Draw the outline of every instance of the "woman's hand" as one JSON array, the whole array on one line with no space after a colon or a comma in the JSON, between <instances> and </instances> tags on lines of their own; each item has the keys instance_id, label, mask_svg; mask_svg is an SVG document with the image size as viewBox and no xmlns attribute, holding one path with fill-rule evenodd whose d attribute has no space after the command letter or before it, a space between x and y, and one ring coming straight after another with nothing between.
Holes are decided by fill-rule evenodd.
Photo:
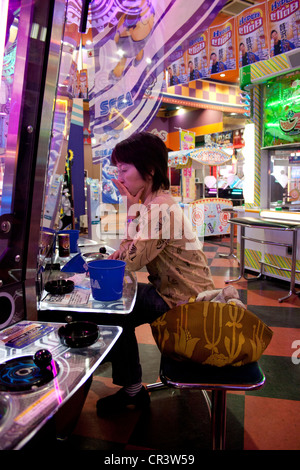
<instances>
[{"instance_id":1,"label":"woman's hand","mask_svg":"<svg viewBox=\"0 0 300 470\"><path fill-rule=\"evenodd\" d=\"M114 252L110 255L109 255L107 259L119 259L120 254L120 250L117 250Z\"/></svg>"},{"instance_id":2,"label":"woman's hand","mask_svg":"<svg viewBox=\"0 0 300 470\"><path fill-rule=\"evenodd\" d=\"M129 215L129 211L130 207L136 204L139 204L141 196L144 190L144 186L138 191L136 195L131 194L128 190L119 180L113 179L112 181L118 189L121 195L121 196L125 196L127 200L127 212ZM132 214L130 214L130 215L134 215Z\"/></svg>"}]
</instances>

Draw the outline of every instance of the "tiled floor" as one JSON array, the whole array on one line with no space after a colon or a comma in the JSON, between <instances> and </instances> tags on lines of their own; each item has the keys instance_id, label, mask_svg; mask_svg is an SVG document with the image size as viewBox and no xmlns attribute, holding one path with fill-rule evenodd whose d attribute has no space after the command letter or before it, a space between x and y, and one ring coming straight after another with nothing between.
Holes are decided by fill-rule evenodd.
<instances>
[{"instance_id":1,"label":"tiled floor","mask_svg":"<svg viewBox=\"0 0 300 470\"><path fill-rule=\"evenodd\" d=\"M300 414L300 362L300 326L300 298L295 296L280 304L277 299L289 290L289 286L282 281L264 280L250 282L242 280L233 285L238 289L241 300L273 330L274 334L272 341L262 357L260 363L266 375L266 383L263 389L254 392L240 393L228 393L227 398L227 429L226 448L234 450L300 450L299 420ZM127 450L151 449L162 451L167 450L177 452L188 449L210 450L210 432L209 417L205 401L201 392L165 389L151 392L151 405L147 411L127 411L112 419L99 419L94 408L99 398L115 392L119 388L112 384L110 373L110 364L106 363L100 366L94 375L91 387L77 425L71 437L62 446L69 450L92 449L120 452ZM233 258L220 258L218 254L230 251L222 245L227 243L226 238L205 241L204 248L217 288L225 287L224 281L236 276L238 272L238 262ZM136 332L138 337L143 371L143 380L145 384L155 382L158 378L160 355L148 325L139 327ZM146 281L146 273L142 272L138 274L139 280ZM292 360L293 352L296 357L295 365Z\"/></svg>"}]
</instances>

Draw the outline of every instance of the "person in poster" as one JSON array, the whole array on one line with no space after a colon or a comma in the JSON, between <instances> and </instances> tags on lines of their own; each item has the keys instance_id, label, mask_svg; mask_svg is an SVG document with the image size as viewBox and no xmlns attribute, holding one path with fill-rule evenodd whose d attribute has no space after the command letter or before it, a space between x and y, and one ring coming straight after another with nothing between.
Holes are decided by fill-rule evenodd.
<instances>
[{"instance_id":1,"label":"person in poster","mask_svg":"<svg viewBox=\"0 0 300 470\"><path fill-rule=\"evenodd\" d=\"M208 30L199 35L192 37L189 41L188 48L186 52L186 58L188 66L189 72L189 81L209 76L207 51L208 47Z\"/></svg>"},{"instance_id":2,"label":"person in poster","mask_svg":"<svg viewBox=\"0 0 300 470\"><path fill-rule=\"evenodd\" d=\"M178 78L174 73L173 75L173 71L171 66L168 66L167 68L168 76L169 74L168 86L173 86L179 84L180 84L180 82Z\"/></svg>"},{"instance_id":3,"label":"person in poster","mask_svg":"<svg viewBox=\"0 0 300 470\"><path fill-rule=\"evenodd\" d=\"M217 26L209 28L210 42L210 75L222 72L226 70L236 70L236 59L235 36L235 18L230 18L227 22Z\"/></svg>"},{"instance_id":4,"label":"person in poster","mask_svg":"<svg viewBox=\"0 0 300 470\"><path fill-rule=\"evenodd\" d=\"M185 53L184 49L182 45L180 45L170 54L168 62L169 64L167 68L168 76L168 86L172 86L188 82L188 77L186 73L186 68L187 62L185 59Z\"/></svg>"},{"instance_id":5,"label":"person in poster","mask_svg":"<svg viewBox=\"0 0 300 470\"><path fill-rule=\"evenodd\" d=\"M300 35L299 26L299 0L292 0L283 2L269 0L267 3L268 10L269 30L271 45L270 56L273 57L294 49L299 42L299 33Z\"/></svg>"},{"instance_id":6,"label":"person in poster","mask_svg":"<svg viewBox=\"0 0 300 470\"><path fill-rule=\"evenodd\" d=\"M266 39L268 35L267 24L266 4L264 3L257 6L246 9L237 17L237 28L239 51L239 67L243 67L250 64L263 60L269 59L269 50L268 43Z\"/></svg>"},{"instance_id":7,"label":"person in poster","mask_svg":"<svg viewBox=\"0 0 300 470\"><path fill-rule=\"evenodd\" d=\"M225 65L222 61L218 61L217 58L217 56L215 52L212 52L210 56L211 67L210 70L210 74L214 74L226 70L226 66Z\"/></svg>"},{"instance_id":8,"label":"person in poster","mask_svg":"<svg viewBox=\"0 0 300 470\"><path fill-rule=\"evenodd\" d=\"M281 53L289 51L295 48L294 44L290 41L286 39L280 39L278 32L275 28L271 32L271 41L273 45L271 49L271 57L274 56L281 54ZM281 28L281 30L285 30L285 28Z\"/></svg>"},{"instance_id":9,"label":"person in poster","mask_svg":"<svg viewBox=\"0 0 300 470\"><path fill-rule=\"evenodd\" d=\"M244 43L242 41L239 46L240 56L240 61L239 66L242 67L256 62L259 61L259 57L257 55L250 51L247 51L247 50Z\"/></svg>"},{"instance_id":10,"label":"person in poster","mask_svg":"<svg viewBox=\"0 0 300 470\"><path fill-rule=\"evenodd\" d=\"M202 76L200 72L196 69L194 68L194 64L192 60L191 59L188 63L189 73L189 81L190 81L201 78Z\"/></svg>"},{"instance_id":11,"label":"person in poster","mask_svg":"<svg viewBox=\"0 0 300 470\"><path fill-rule=\"evenodd\" d=\"M185 58L183 55L183 60L181 62L179 66L179 79L180 83L187 83L188 81L188 74L186 72L186 63L184 59Z\"/></svg>"}]
</instances>

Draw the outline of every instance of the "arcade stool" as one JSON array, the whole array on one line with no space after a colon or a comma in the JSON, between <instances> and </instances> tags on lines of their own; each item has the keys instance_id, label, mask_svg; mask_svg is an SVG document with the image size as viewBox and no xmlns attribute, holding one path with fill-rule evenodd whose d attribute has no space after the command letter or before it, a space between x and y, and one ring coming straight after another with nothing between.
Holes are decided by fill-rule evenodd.
<instances>
[{"instance_id":1,"label":"arcade stool","mask_svg":"<svg viewBox=\"0 0 300 470\"><path fill-rule=\"evenodd\" d=\"M225 450L226 422L226 395L227 391L245 391L256 390L262 387L265 382L265 376L257 361L241 366L229 366L219 367L184 361L178 361L162 355L160 367L160 382L147 385L147 390L151 391L166 386L179 389L197 389L202 391L210 412L212 447L213 450ZM207 390L211 390L211 401L207 392Z\"/></svg>"}]
</instances>

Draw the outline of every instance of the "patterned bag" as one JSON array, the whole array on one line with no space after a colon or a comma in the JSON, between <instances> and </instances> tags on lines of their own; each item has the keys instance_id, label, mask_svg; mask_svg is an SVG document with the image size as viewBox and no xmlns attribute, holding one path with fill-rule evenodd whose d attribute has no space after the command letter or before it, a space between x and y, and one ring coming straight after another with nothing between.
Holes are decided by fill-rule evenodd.
<instances>
[{"instance_id":1,"label":"patterned bag","mask_svg":"<svg viewBox=\"0 0 300 470\"><path fill-rule=\"evenodd\" d=\"M268 326L255 315L248 310L236 305L206 301L200 301L176 306L154 321L151 325L153 335L158 347L163 354L178 360L189 360L195 362L217 366L233 365L238 366L257 361L270 343L273 333Z\"/></svg>"}]
</instances>

